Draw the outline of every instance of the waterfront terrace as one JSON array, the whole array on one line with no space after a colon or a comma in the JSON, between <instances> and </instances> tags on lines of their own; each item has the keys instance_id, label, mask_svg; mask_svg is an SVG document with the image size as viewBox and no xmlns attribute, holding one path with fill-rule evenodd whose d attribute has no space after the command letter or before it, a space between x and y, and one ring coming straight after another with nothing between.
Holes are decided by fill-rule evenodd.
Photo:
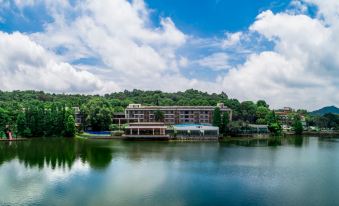
<instances>
[{"instance_id":1,"label":"waterfront terrace","mask_svg":"<svg viewBox=\"0 0 339 206\"><path fill-rule=\"evenodd\" d=\"M144 106L140 104L131 104L126 108L125 113L125 117L128 119L138 119L138 122L156 122L156 112L160 111L163 115L162 121L167 125L182 124L186 123L201 124L212 124L213 114L216 107L220 108L221 113L227 112L229 115L231 121L232 117L232 110L224 105L221 103L216 106Z\"/></svg>"}]
</instances>

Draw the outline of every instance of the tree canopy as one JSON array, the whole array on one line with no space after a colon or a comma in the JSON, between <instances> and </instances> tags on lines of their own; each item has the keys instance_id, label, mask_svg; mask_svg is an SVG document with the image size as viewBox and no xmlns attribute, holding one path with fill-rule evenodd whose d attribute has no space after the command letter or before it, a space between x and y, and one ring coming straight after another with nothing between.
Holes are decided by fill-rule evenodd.
<instances>
[{"instance_id":1,"label":"tree canopy","mask_svg":"<svg viewBox=\"0 0 339 206\"><path fill-rule=\"evenodd\" d=\"M40 91L0 91L0 134L7 125L14 131L23 136L65 136L66 126L65 122L68 122L69 114L65 114L73 107L79 107L85 120L84 124L85 128L90 128L94 130L109 130L113 112L122 112L130 103L137 103L149 106L172 106L176 105L181 106L216 106L219 102L232 109L232 121L238 123L227 123L231 128L232 124L236 128L244 127L249 124L268 124L272 132L277 133L281 132L281 125L277 116L273 114L268 105L263 99L256 102L250 101L239 102L239 100L230 98L223 92L219 94L203 92L197 90L192 89L182 92L171 93L159 91L147 91L137 90L118 92L102 95L63 94L47 93ZM338 115L332 114L326 114L323 116L313 116L305 110L298 110L290 115L289 119L293 119L294 114L298 114L306 119L307 125L323 128L339 129L339 119ZM213 124L219 126L222 131L225 124L223 116L216 111L216 119L213 119ZM293 121L289 121L289 125L293 126Z\"/></svg>"}]
</instances>

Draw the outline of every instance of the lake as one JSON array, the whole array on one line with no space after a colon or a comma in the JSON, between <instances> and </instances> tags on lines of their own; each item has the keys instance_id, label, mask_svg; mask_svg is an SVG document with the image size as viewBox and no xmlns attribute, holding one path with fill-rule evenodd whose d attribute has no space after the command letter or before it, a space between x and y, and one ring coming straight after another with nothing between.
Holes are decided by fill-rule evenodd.
<instances>
[{"instance_id":1,"label":"lake","mask_svg":"<svg viewBox=\"0 0 339 206\"><path fill-rule=\"evenodd\" d=\"M296 138L252 141L214 142L131 142L116 140L83 140L61 139L42 139L20 142L0 142L0 205L130 205L134 206L153 205L267 205L339 205L339 139L333 138L300 137Z\"/></svg>"}]
</instances>

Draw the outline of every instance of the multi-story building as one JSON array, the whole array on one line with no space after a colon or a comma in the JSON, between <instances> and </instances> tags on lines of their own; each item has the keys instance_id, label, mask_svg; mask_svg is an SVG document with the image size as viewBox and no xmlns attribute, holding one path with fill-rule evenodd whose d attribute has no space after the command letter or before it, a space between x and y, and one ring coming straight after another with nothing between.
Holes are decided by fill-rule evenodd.
<instances>
[{"instance_id":1,"label":"multi-story building","mask_svg":"<svg viewBox=\"0 0 339 206\"><path fill-rule=\"evenodd\" d=\"M155 122L156 120L155 113L160 110L163 114L163 122L168 125L181 124L187 123L196 124L212 124L213 114L216 107L214 106L143 106L140 104L130 104L125 111L125 117L128 119L136 119L140 122ZM232 110L221 103L216 106L220 108L222 113L228 112L230 120L232 119Z\"/></svg>"},{"instance_id":2,"label":"multi-story building","mask_svg":"<svg viewBox=\"0 0 339 206\"><path fill-rule=\"evenodd\" d=\"M291 121L290 114L291 114L295 111L291 108L289 107L285 107L282 109L275 110L275 114L276 114L279 120L282 125L291 125Z\"/></svg>"}]
</instances>

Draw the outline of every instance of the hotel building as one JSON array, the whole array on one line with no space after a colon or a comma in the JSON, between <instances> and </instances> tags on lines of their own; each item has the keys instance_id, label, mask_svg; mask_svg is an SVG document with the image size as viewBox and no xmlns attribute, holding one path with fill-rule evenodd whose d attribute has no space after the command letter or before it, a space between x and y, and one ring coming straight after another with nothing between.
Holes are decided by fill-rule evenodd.
<instances>
[{"instance_id":1,"label":"hotel building","mask_svg":"<svg viewBox=\"0 0 339 206\"><path fill-rule=\"evenodd\" d=\"M215 108L219 107L222 113L228 112L230 120L232 119L232 110L221 103L216 106L144 106L140 104L131 104L127 107L125 111L125 115L126 119L133 119L138 121L136 122L155 122L155 112L160 111L165 115L163 121L166 125L183 124L212 124L213 114Z\"/></svg>"}]
</instances>

